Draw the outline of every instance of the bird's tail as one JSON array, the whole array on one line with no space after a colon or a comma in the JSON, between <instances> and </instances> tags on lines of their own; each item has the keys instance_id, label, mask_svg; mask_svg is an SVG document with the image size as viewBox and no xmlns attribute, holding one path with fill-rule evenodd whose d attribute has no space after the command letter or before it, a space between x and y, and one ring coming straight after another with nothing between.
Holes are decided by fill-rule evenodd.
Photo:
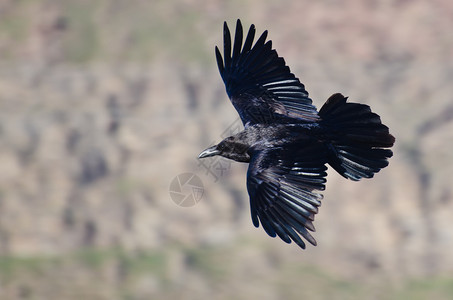
<instances>
[{"instance_id":1,"label":"bird's tail","mask_svg":"<svg viewBox=\"0 0 453 300\"><path fill-rule=\"evenodd\" d=\"M394 155L390 149L384 149L393 146L395 139L389 132L388 127L382 124L379 115L373 113L368 105L353 103L347 103L347 98L340 94L334 94L328 99L319 112L322 126L327 129L327 135L330 151L329 164L344 177L354 180L359 180L362 178L370 178L381 169L388 165L387 159Z\"/></svg>"}]
</instances>

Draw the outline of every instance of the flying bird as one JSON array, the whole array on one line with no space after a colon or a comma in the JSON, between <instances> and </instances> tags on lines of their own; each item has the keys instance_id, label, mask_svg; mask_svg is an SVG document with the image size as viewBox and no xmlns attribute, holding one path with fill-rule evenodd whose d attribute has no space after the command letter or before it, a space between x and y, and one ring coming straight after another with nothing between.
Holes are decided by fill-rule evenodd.
<instances>
[{"instance_id":1,"label":"flying bird","mask_svg":"<svg viewBox=\"0 0 453 300\"><path fill-rule=\"evenodd\" d=\"M254 44L255 26L251 25L244 42L242 24L238 19L233 44L228 26L224 22L223 35L224 39L223 58L217 46L215 51L218 67L229 97L240 117L244 126L244 130L201 152L198 157L202 158L218 155L240 162L249 163L247 174L247 188L250 198L251 215L253 223L257 228L260 224L269 236L274 237L278 236L287 243L293 241L305 250L305 240L316 247L316 241L310 233L315 231L313 223L322 199L320 192L325 189L327 164L344 177L356 181L365 178L369 178L388 165L388 160L393 154L389 148L393 146L395 139L389 132L388 127L382 124L379 115L373 113L368 105L350 102L340 93L332 94L318 112L304 86L290 70L283 58L279 57L270 40L266 41L268 32L264 31Z\"/></svg>"}]
</instances>

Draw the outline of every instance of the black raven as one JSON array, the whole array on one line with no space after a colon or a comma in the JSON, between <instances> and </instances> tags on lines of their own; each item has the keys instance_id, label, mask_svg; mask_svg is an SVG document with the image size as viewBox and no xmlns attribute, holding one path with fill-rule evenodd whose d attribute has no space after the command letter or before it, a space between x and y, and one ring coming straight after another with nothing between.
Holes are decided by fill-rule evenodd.
<instances>
[{"instance_id":1,"label":"black raven","mask_svg":"<svg viewBox=\"0 0 453 300\"><path fill-rule=\"evenodd\" d=\"M247 174L247 187L250 198L251 214L254 226L258 227L260 223L270 237L278 236L287 243L293 241L304 249L305 244L301 237L316 246L316 241L308 231L315 231L312 221L321 203L322 195L318 192L325 189L327 163L344 177L356 181L362 178L370 178L389 164L387 160L393 153L389 148L393 146L395 139L389 132L388 127L382 124L379 116L371 111L368 105L347 102L347 98L338 93L331 96L318 112L303 85L290 70L283 58L279 57L270 40L266 42L267 30L260 36L254 45L255 26L251 25L244 43L241 21L237 20L235 36L233 47L228 26L224 22L224 59L216 46L215 50L217 63L228 94L244 125L243 131L222 141L218 144L203 151L198 158L220 155L236 161L249 163Z\"/></svg>"}]
</instances>

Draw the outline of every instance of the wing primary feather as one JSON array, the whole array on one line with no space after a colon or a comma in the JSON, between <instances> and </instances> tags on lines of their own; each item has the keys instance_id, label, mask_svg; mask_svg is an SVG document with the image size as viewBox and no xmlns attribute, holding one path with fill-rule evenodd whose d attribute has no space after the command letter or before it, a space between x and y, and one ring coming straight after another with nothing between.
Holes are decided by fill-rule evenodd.
<instances>
[{"instance_id":1,"label":"wing primary feather","mask_svg":"<svg viewBox=\"0 0 453 300\"><path fill-rule=\"evenodd\" d=\"M260 212L258 215L260 220L260 222L263 228L268 235L272 237L275 237L276 235L275 229L273 228L268 219L264 214L264 212Z\"/></svg>"},{"instance_id":2,"label":"wing primary feather","mask_svg":"<svg viewBox=\"0 0 453 300\"><path fill-rule=\"evenodd\" d=\"M278 220L279 224L285 228L289 231L293 231L295 236L299 236L294 232L294 230L296 231L303 237L312 244L316 245L316 242L309 232L307 230L304 225L303 225L299 223L293 218L289 215L282 211L273 210L275 219Z\"/></svg>"},{"instance_id":3,"label":"wing primary feather","mask_svg":"<svg viewBox=\"0 0 453 300\"><path fill-rule=\"evenodd\" d=\"M298 213L293 209L287 206L283 205L280 202L275 205L279 208L279 210L284 212L287 214L292 216L298 223L302 224L307 228L312 231L316 231L315 230L314 226L312 222L313 221Z\"/></svg>"},{"instance_id":4,"label":"wing primary feather","mask_svg":"<svg viewBox=\"0 0 453 300\"><path fill-rule=\"evenodd\" d=\"M254 47L256 47L264 45L264 43L267 37L268 33L268 32L266 29L258 39L257 42L256 42Z\"/></svg>"},{"instance_id":5,"label":"wing primary feather","mask_svg":"<svg viewBox=\"0 0 453 300\"><path fill-rule=\"evenodd\" d=\"M242 53L245 54L249 51L250 51L252 46L255 34L255 26L252 24L249 29L247 36L242 49Z\"/></svg>"},{"instance_id":6,"label":"wing primary feather","mask_svg":"<svg viewBox=\"0 0 453 300\"><path fill-rule=\"evenodd\" d=\"M252 222L254 226L258 228L259 227L259 223L257 210L255 201L253 200L250 201L251 208L250 210L251 214Z\"/></svg>"},{"instance_id":7,"label":"wing primary feather","mask_svg":"<svg viewBox=\"0 0 453 300\"><path fill-rule=\"evenodd\" d=\"M229 29L226 22L224 24L224 60L225 68L230 68L231 60L231 37Z\"/></svg>"},{"instance_id":8,"label":"wing primary feather","mask_svg":"<svg viewBox=\"0 0 453 300\"><path fill-rule=\"evenodd\" d=\"M267 210L263 212L267 220L271 223L273 228L275 232L281 239L287 243L291 243L291 240L287 233L286 229L284 225L280 223L278 217L276 218L271 211Z\"/></svg>"},{"instance_id":9,"label":"wing primary feather","mask_svg":"<svg viewBox=\"0 0 453 300\"><path fill-rule=\"evenodd\" d=\"M297 197L293 194L286 191L281 191L281 195L286 199L293 202L294 203L303 207L309 211L315 214L318 212L318 208L310 203L309 200L311 200L311 195L308 196L301 193Z\"/></svg>"},{"instance_id":10,"label":"wing primary feather","mask_svg":"<svg viewBox=\"0 0 453 300\"><path fill-rule=\"evenodd\" d=\"M243 30L242 25L239 19L237 21L236 28L234 44L233 49L232 60L233 64L237 65L237 59L240 54L242 45L243 34Z\"/></svg>"},{"instance_id":11,"label":"wing primary feather","mask_svg":"<svg viewBox=\"0 0 453 300\"><path fill-rule=\"evenodd\" d=\"M291 210L295 211L298 215L300 215L305 218L309 219L310 221L314 221L314 213L313 213L291 201L287 201L286 199L282 199L284 200L280 202L280 205L284 205L287 209L287 210Z\"/></svg>"},{"instance_id":12,"label":"wing primary feather","mask_svg":"<svg viewBox=\"0 0 453 300\"><path fill-rule=\"evenodd\" d=\"M216 45L215 50L216 58L219 71L221 75L222 79L224 79L224 71L225 71L224 67L223 60L222 56L218 47Z\"/></svg>"},{"instance_id":13,"label":"wing primary feather","mask_svg":"<svg viewBox=\"0 0 453 300\"><path fill-rule=\"evenodd\" d=\"M267 31L265 31L256 42L252 49L248 52L247 58L245 63L244 64L244 68L250 69L256 76L260 76L260 74L254 71L257 69L261 67L263 63L261 62L257 63L256 61L261 58L262 59L269 59L269 55L271 51L271 47L268 46L271 44L267 43L265 45L265 40L267 35ZM268 52L268 55L266 55L266 52Z\"/></svg>"},{"instance_id":14,"label":"wing primary feather","mask_svg":"<svg viewBox=\"0 0 453 300\"><path fill-rule=\"evenodd\" d=\"M270 212L272 214L274 222L275 223L277 224L282 228L286 235L287 238L288 234L291 239L288 243L290 243L292 239L294 242L304 249L305 249L305 244L298 234L293 230L297 228L294 228L293 226L289 224L285 224L282 220L286 221L280 213L274 209ZM286 240L283 241L287 242Z\"/></svg>"},{"instance_id":15,"label":"wing primary feather","mask_svg":"<svg viewBox=\"0 0 453 300\"><path fill-rule=\"evenodd\" d=\"M279 211L280 217L279 219L285 220L288 224L292 228L294 229L308 241L313 245L316 245L316 241L310 233L308 232L305 224L302 224L295 219L284 211Z\"/></svg>"}]
</instances>

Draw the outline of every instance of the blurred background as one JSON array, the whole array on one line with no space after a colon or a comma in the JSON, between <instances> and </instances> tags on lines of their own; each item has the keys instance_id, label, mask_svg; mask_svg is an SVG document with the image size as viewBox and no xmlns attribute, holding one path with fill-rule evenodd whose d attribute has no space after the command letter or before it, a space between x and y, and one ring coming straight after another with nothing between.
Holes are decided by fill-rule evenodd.
<instances>
[{"instance_id":1,"label":"blurred background","mask_svg":"<svg viewBox=\"0 0 453 300\"><path fill-rule=\"evenodd\" d=\"M453 150L453 2L445 0L321 1L234 1L183 0L179 1L35 0L1 0L0 13L0 299L446 299L453 299ZM258 34L267 29L275 48L305 85L318 109L335 91L350 96L350 100L370 104L397 139L390 165L371 180L351 183L329 169L327 189L315 223L318 246L303 250L273 238L252 226L245 183L246 164L207 161L202 166L196 158L202 150L238 128L237 114L227 97L215 63L214 45L222 45L222 26L225 19L233 29L239 17L246 29L254 22ZM172 201L170 185L177 195L191 195L191 188L200 185L194 206L184 207ZM186 173L195 175L199 182L185 182ZM183 186L181 190L171 184L176 177Z\"/></svg>"}]
</instances>

